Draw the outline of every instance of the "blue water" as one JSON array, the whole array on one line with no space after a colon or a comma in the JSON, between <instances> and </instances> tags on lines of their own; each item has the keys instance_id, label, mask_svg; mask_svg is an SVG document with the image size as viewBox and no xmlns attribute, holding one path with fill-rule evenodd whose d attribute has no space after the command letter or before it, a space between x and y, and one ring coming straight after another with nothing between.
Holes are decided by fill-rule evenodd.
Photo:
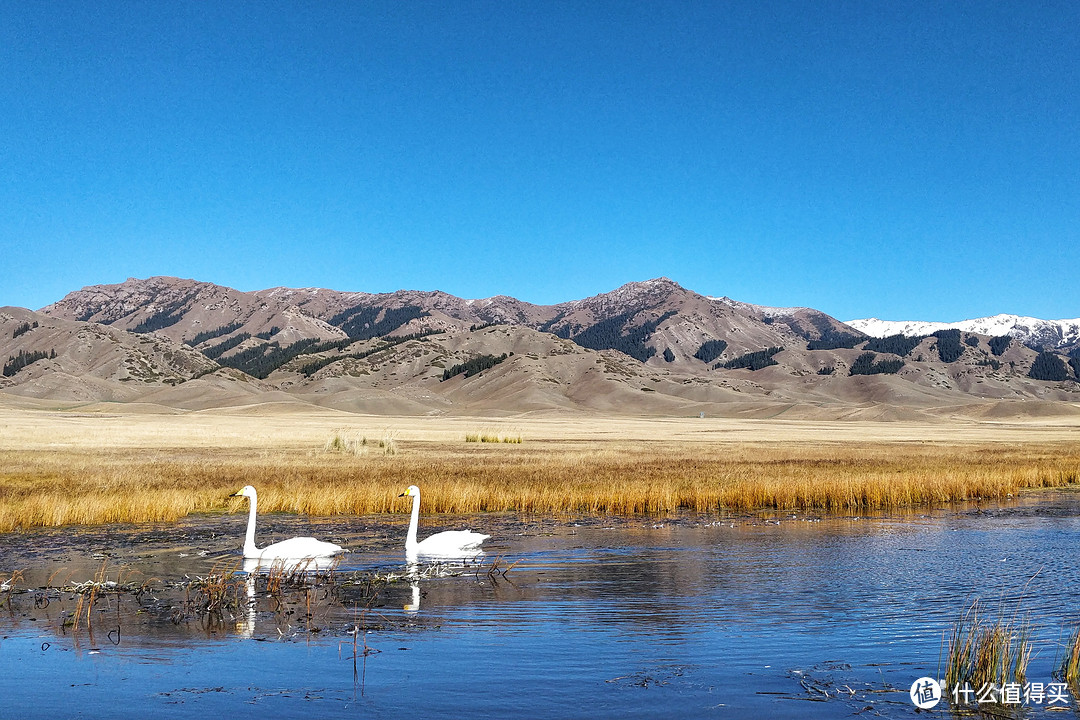
<instances>
[{"instance_id":1,"label":"blue water","mask_svg":"<svg viewBox=\"0 0 1080 720\"><path fill-rule=\"evenodd\" d=\"M235 556L234 518L192 518L176 526L0 536L0 578L22 569L25 588L0 609L0 717L188 717L209 713L240 717L498 718L835 717L863 713L905 718L915 713L907 690L919 676L940 677L943 637L972 602L980 600L989 614L1027 617L1037 644L1028 679L1050 683L1062 640L1080 623L1080 582L1073 550L1080 532L1080 502L1067 493L987 508L963 507L890 517L741 517L717 523L714 517L537 519L501 516L470 518L468 524L492 533L486 566L449 576L385 584L368 610L356 606L357 592L297 594L286 608L260 597L257 613L209 626L190 617L175 625L123 597L105 597L94 610L93 632L61 627L75 607L75 596L53 591L47 608L34 606L49 578L89 579L100 565L149 579L158 610L177 598L169 583L206 574L216 564ZM279 517L268 522L267 532L324 536L352 548L338 572L401 571L396 524L375 517L333 524ZM357 638L371 652L353 663L353 627L367 625ZM504 576L485 572L494 557L518 564ZM1027 716L1058 716L1042 707L1026 707Z\"/></svg>"}]
</instances>

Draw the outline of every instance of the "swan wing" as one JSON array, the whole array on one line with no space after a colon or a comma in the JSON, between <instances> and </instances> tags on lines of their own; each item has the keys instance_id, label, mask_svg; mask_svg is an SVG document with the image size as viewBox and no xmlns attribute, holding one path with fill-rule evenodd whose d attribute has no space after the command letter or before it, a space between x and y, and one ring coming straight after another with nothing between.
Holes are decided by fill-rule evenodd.
<instances>
[{"instance_id":1,"label":"swan wing","mask_svg":"<svg viewBox=\"0 0 1080 720\"><path fill-rule=\"evenodd\" d=\"M429 537L416 545L416 554L437 555L451 555L460 554L465 551L478 551L482 543L491 536L484 534L466 530L462 531L447 531L438 533Z\"/></svg>"},{"instance_id":2,"label":"swan wing","mask_svg":"<svg viewBox=\"0 0 1080 720\"><path fill-rule=\"evenodd\" d=\"M270 545L260 550L259 557L265 559L303 559L321 557L329 557L343 552L342 546L308 537L296 537Z\"/></svg>"}]
</instances>

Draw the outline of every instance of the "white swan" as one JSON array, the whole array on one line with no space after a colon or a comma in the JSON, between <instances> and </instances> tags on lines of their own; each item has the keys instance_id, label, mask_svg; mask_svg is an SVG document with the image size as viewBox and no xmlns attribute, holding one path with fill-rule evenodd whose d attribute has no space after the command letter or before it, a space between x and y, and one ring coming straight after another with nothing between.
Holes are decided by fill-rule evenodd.
<instances>
[{"instance_id":1,"label":"white swan","mask_svg":"<svg viewBox=\"0 0 1080 720\"><path fill-rule=\"evenodd\" d=\"M407 558L422 556L450 558L472 557L482 553L480 545L491 536L467 530L459 531L445 531L432 535L421 542L417 542L417 534L420 500L420 489L412 484L399 497L412 496L411 518L405 545Z\"/></svg>"},{"instance_id":2,"label":"white swan","mask_svg":"<svg viewBox=\"0 0 1080 720\"><path fill-rule=\"evenodd\" d=\"M255 559L263 562L284 561L299 561L330 557L343 551L342 547L332 543L321 541L311 537L296 537L269 545L261 549L255 545L255 530L257 507L257 494L255 488L249 485L236 492L233 497L247 497L250 502L250 507L243 552L245 559Z\"/></svg>"}]
</instances>

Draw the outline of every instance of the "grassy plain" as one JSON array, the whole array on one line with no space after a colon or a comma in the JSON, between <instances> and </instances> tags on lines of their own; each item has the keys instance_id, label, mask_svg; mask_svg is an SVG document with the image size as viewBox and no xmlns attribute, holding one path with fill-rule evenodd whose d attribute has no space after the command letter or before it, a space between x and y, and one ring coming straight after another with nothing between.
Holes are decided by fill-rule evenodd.
<instances>
[{"instance_id":1,"label":"grassy plain","mask_svg":"<svg viewBox=\"0 0 1080 720\"><path fill-rule=\"evenodd\" d=\"M246 483L258 487L260 511L336 515L405 512L409 506L396 496L412 483L423 488L424 513L528 512L533 513L651 513L756 509L858 511L1007 496L1029 489L1076 484L1080 470L1080 426L1075 419L982 423L963 421L920 424L682 418L652 419L582 416L494 419L447 417L408 418L275 410L271 408L172 414L86 413L0 408L0 532L42 526L174 520L191 513L244 510L242 502L228 497ZM465 442L468 435L510 436L522 442Z\"/></svg>"}]
</instances>

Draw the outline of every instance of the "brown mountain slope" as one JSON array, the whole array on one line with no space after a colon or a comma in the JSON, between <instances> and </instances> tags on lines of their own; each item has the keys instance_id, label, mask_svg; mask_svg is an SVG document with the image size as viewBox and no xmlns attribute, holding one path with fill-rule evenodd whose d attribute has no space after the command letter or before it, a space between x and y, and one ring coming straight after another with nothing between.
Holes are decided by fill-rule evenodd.
<instances>
[{"instance_id":1,"label":"brown mountain slope","mask_svg":"<svg viewBox=\"0 0 1080 720\"><path fill-rule=\"evenodd\" d=\"M383 414L473 413L498 414L574 411L647 415L698 414L745 416L903 418L959 412L990 417L1023 403L1032 412L1072 412L1080 396L1077 381L1045 382L1026 377L1037 353L1016 343L996 357L986 337L966 333L953 339L954 353L946 354L948 338L930 337L909 348L878 343L867 363L868 338L823 313L807 308L770 308L696 294L665 278L624 285L609 293L550 306L534 305L504 296L469 301L440 292L403 291L383 294L279 288L248 293L197 281L160 277L81 289L37 313L8 307L0 332L0 357L14 358L21 352L56 353L56 357L39 358L0 381L0 392L60 400L139 402L189 410L223 406L314 406ZM454 365L505 355L504 360L472 376L442 377ZM850 375L852 369L892 361L894 374ZM27 320L40 323L32 332L15 333Z\"/></svg>"},{"instance_id":2,"label":"brown mountain slope","mask_svg":"<svg viewBox=\"0 0 1080 720\"><path fill-rule=\"evenodd\" d=\"M298 289L278 288L248 293L192 280L157 277L112 285L94 286L72 293L41 312L57 317L102 323L137 332L154 332L204 350L244 334L250 336L225 352L226 357L258 344L260 334L283 345L304 339L334 340L399 335L433 330L460 331L476 325L492 323L520 325L574 339L580 345L597 349L618 349L653 365L673 364L701 370L708 364L694 357L704 342L722 340L728 347L717 359L726 360L768 347L801 344L830 332L858 333L825 314L805 308L790 311L762 308L725 299L708 298L687 290L666 278L627 284L611 292L589 298L548 306L534 305L504 296L470 301L439 292L402 291L384 294L349 293L317 288Z\"/></svg>"},{"instance_id":3,"label":"brown mountain slope","mask_svg":"<svg viewBox=\"0 0 1080 720\"><path fill-rule=\"evenodd\" d=\"M21 356L33 360L14 373L0 377L0 390L33 397L90 400L132 401L141 397L148 387L172 386L217 369L217 365L198 352L154 335L138 335L98 324L65 320L19 308L0 308L0 356L11 360Z\"/></svg>"}]
</instances>

